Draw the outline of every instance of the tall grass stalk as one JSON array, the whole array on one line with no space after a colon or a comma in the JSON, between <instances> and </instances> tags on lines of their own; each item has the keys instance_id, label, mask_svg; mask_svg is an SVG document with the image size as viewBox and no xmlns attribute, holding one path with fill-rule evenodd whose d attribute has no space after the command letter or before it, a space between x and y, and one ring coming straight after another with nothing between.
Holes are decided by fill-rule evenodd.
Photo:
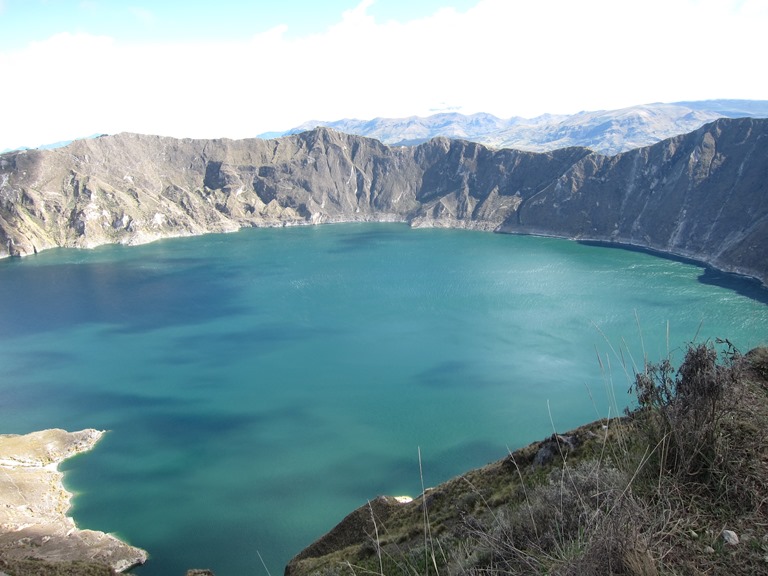
<instances>
[{"instance_id":1,"label":"tall grass stalk","mask_svg":"<svg viewBox=\"0 0 768 576\"><path fill-rule=\"evenodd\" d=\"M379 575L384 576L382 557L381 550L381 543L378 530L378 526L372 506L369 499L368 505L370 512L375 534L375 545L377 557L379 565Z\"/></svg>"},{"instance_id":2,"label":"tall grass stalk","mask_svg":"<svg viewBox=\"0 0 768 576\"><path fill-rule=\"evenodd\" d=\"M424 526L425 572L425 576L429 575L428 567L431 560L436 575L439 575L434 549L428 510L428 500L425 488L423 471L422 458L420 448L418 446L418 453L419 469L422 493L423 520Z\"/></svg>"}]
</instances>

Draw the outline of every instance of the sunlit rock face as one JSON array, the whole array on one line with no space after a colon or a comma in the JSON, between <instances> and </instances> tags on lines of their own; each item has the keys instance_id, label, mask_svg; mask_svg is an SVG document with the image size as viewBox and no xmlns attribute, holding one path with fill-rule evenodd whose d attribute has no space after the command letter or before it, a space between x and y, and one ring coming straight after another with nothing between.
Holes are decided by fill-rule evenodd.
<instances>
[{"instance_id":1,"label":"sunlit rock face","mask_svg":"<svg viewBox=\"0 0 768 576\"><path fill-rule=\"evenodd\" d=\"M285 226L350 221L403 221L415 226L439 226L546 235L624 243L701 260L719 268L768 280L768 261L764 247L768 238L767 170L768 166L768 119L721 119L690 133L610 157L577 146L541 153L489 148L473 142L437 138L413 147L389 147L378 141L324 128L271 140L192 140L125 134L78 141L60 149L13 152L0 156L0 256L26 255L56 246L88 248L107 243L139 244L166 237L231 231L250 226Z\"/></svg>"}]
</instances>

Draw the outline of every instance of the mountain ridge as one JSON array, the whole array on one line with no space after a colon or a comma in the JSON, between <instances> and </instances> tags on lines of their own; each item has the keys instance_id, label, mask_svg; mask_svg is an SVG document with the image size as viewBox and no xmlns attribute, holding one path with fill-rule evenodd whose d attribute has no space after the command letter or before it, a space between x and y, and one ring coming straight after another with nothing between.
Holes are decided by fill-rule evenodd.
<instances>
[{"instance_id":1,"label":"mountain ridge","mask_svg":"<svg viewBox=\"0 0 768 576\"><path fill-rule=\"evenodd\" d=\"M108 243L138 244L166 237L231 231L250 226L279 226L352 221L403 221L415 227L456 227L511 233L536 234L635 246L701 261L721 270L747 275L768 283L768 260L762 248L768 239L765 169L768 158L768 119L720 119L688 134L670 138L657 144L608 157L578 146L542 153L505 149L496 150L474 142L438 137L415 147L389 147L379 141L324 128L272 140L197 140L126 134L77 141L64 148L16 152L0 155L0 255L22 255L57 246L86 248Z\"/></svg>"},{"instance_id":2,"label":"mountain ridge","mask_svg":"<svg viewBox=\"0 0 768 576\"><path fill-rule=\"evenodd\" d=\"M287 131L266 133L270 137L299 133L320 126L330 127L347 133L376 138L389 145L415 145L437 136L465 139L497 148L515 148L528 151L547 151L570 146L583 146L604 154L611 155L656 143L666 138L690 132L719 118L756 117L768 117L768 101L714 99L712 100L643 104L615 110L582 111L574 114L546 114L532 118L514 117L505 120L486 113L464 115L456 112L434 114L426 117L412 116L404 118L375 118L371 120L344 119L333 121L309 121Z\"/></svg>"}]
</instances>

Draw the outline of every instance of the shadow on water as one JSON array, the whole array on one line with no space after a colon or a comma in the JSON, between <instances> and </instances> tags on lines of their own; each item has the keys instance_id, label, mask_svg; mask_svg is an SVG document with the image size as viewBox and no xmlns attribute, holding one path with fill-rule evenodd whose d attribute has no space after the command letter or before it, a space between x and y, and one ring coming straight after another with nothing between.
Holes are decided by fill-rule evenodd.
<instances>
[{"instance_id":1,"label":"shadow on water","mask_svg":"<svg viewBox=\"0 0 768 576\"><path fill-rule=\"evenodd\" d=\"M698 277L698 281L704 284L711 285L731 290L742 296L744 296L760 303L768 305L768 289L760 283L757 279L745 277L740 275L720 271L710 267L705 267L703 273Z\"/></svg>"},{"instance_id":2,"label":"shadow on water","mask_svg":"<svg viewBox=\"0 0 768 576\"><path fill-rule=\"evenodd\" d=\"M208 332L183 335L174 339L173 343L161 357L164 363L180 365L196 363L225 364L235 361L247 351L248 356L253 357L273 352L292 342L317 340L323 336L334 332L323 328L296 325L289 323L268 322L263 324L256 324L246 329L215 334L215 338Z\"/></svg>"},{"instance_id":3,"label":"shadow on water","mask_svg":"<svg viewBox=\"0 0 768 576\"><path fill-rule=\"evenodd\" d=\"M403 242L402 231L398 228L385 227L369 229L371 227L350 231L340 236L333 247L328 251L333 254L342 254L367 250L385 243L399 242Z\"/></svg>"},{"instance_id":4,"label":"shadow on water","mask_svg":"<svg viewBox=\"0 0 768 576\"><path fill-rule=\"evenodd\" d=\"M37 349L33 351L20 351L15 354L15 363L12 365L6 365L0 366L0 373L7 377L22 376L34 373L41 365L49 368L58 369L67 369L75 364L80 358L75 354L56 350L42 349Z\"/></svg>"},{"instance_id":5,"label":"shadow on water","mask_svg":"<svg viewBox=\"0 0 768 576\"><path fill-rule=\"evenodd\" d=\"M617 249L646 254L672 261L695 266L704 269L698 277L700 283L727 289L763 304L768 304L768 288L762 285L760 281L754 278L742 275L718 270L700 261L693 259L647 248L622 244L616 244L608 242L583 240L576 243L587 246Z\"/></svg>"},{"instance_id":6,"label":"shadow on water","mask_svg":"<svg viewBox=\"0 0 768 576\"><path fill-rule=\"evenodd\" d=\"M234 284L212 269L209 261L188 259L144 266L135 262L91 262L37 266L12 261L0 262L0 319L0 339L54 330L65 327L92 323L110 325L118 332L142 332L169 326L195 324L226 315L238 314L239 310L232 303L236 294Z\"/></svg>"},{"instance_id":7,"label":"shadow on water","mask_svg":"<svg viewBox=\"0 0 768 576\"><path fill-rule=\"evenodd\" d=\"M424 370L414 376L414 382L421 386L437 389L464 389L469 385L475 389L492 387L504 385L505 381L489 378L479 365L473 362L453 360L446 360Z\"/></svg>"}]
</instances>

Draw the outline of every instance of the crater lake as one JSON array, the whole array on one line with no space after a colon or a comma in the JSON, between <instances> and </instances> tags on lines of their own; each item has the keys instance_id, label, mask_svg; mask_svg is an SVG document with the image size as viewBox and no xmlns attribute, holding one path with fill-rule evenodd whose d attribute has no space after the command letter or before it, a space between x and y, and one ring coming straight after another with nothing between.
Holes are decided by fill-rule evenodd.
<instances>
[{"instance_id":1,"label":"crater lake","mask_svg":"<svg viewBox=\"0 0 768 576\"><path fill-rule=\"evenodd\" d=\"M686 342L727 337L742 352L768 341L768 292L755 282L714 272L695 264L634 251L586 245L558 239L439 229L411 229L402 224L342 224L278 229L248 229L232 234L170 239L136 247L108 246L86 251L58 249L0 263L0 433L22 433L49 428L109 430L94 450L63 463L66 486L76 494L71 512L80 527L111 532L150 552L150 562L134 571L143 576L181 576L190 568L211 568L217 576L267 575L259 554L273 576L281 575L286 562L354 509L380 494L417 496L421 491L419 452L427 487L505 456L508 451L599 418L615 416L627 405L632 367L670 355L679 363Z\"/></svg>"}]
</instances>

